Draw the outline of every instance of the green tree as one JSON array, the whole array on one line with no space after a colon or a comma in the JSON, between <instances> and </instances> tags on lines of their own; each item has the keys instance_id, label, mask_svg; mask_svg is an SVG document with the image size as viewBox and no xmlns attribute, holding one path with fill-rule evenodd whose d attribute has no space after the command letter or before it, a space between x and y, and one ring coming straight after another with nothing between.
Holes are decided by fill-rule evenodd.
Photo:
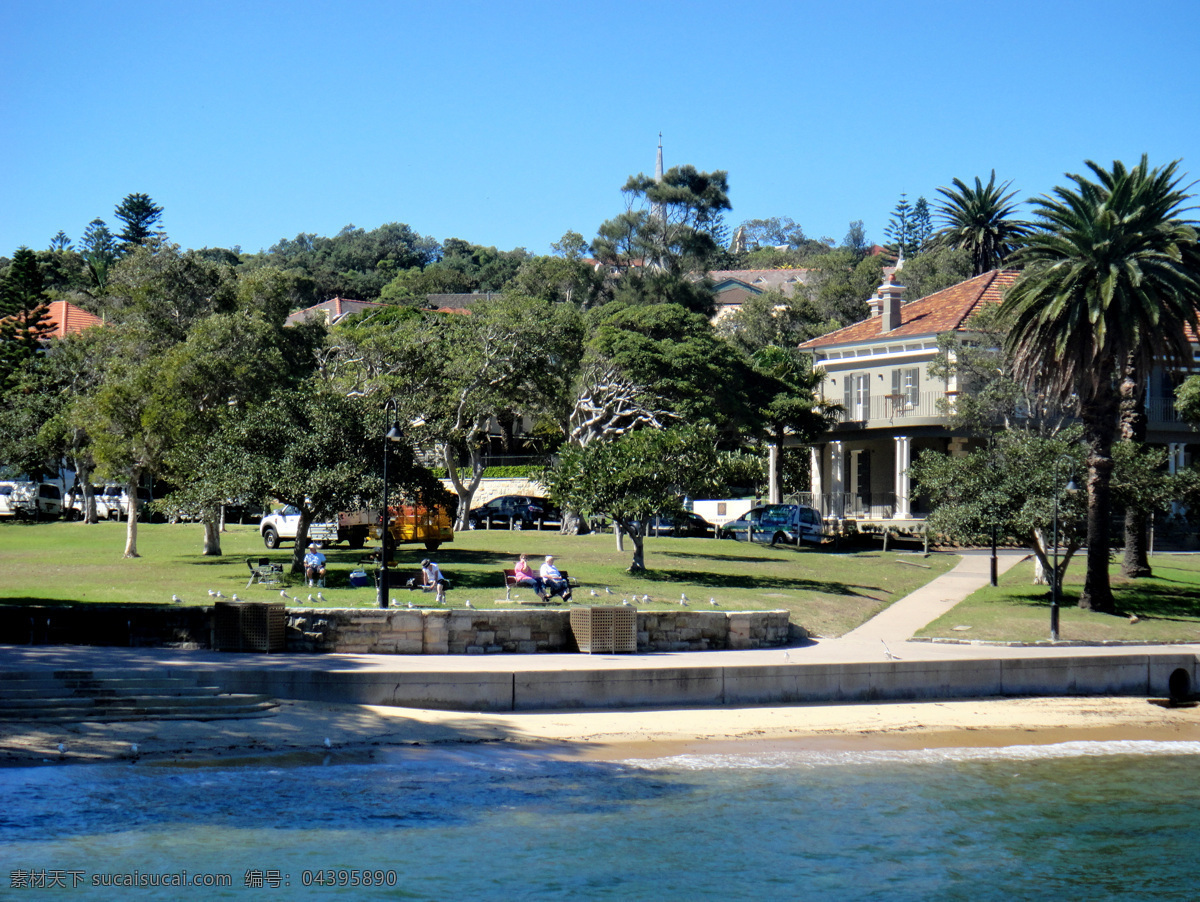
<instances>
[{"instance_id":1,"label":"green tree","mask_svg":"<svg viewBox=\"0 0 1200 902\"><path fill-rule=\"evenodd\" d=\"M1111 507L1112 447L1117 426L1119 367L1123 365L1145 374L1157 360L1175 364L1192 359L1186 330L1196 330L1200 285L1200 254L1194 225L1179 218L1190 197L1180 186L1177 162L1151 170L1145 156L1132 170L1115 161L1110 172L1088 160L1094 180L1083 175L1069 175L1073 187L1056 187L1053 196L1034 200L1038 225L1014 260L1026 268L1003 302L1003 309L1012 322L1008 343L1019 379L1061 399L1076 396L1088 451L1088 568L1080 607L1112 613L1113 601L1108 575L1109 542L1108 523Z\"/></svg>"},{"instance_id":2,"label":"green tree","mask_svg":"<svg viewBox=\"0 0 1200 902\"><path fill-rule=\"evenodd\" d=\"M563 449L556 465L543 476L552 498L565 509L579 510L588 515L603 515L612 519L619 533L630 538L635 546L629 572L640 573L646 571L644 542L650 518L656 513L681 512L683 497L702 495L715 486L713 475L718 469L712 428L680 426L667 429L645 428L630 432L612 441L592 443L585 447L570 446Z\"/></svg>"},{"instance_id":3,"label":"green tree","mask_svg":"<svg viewBox=\"0 0 1200 902\"><path fill-rule=\"evenodd\" d=\"M847 234L843 240L841 247L849 251L855 264L861 262L867 255L872 246L866 234L864 224L862 220L850 222Z\"/></svg>"},{"instance_id":4,"label":"green tree","mask_svg":"<svg viewBox=\"0 0 1200 902\"><path fill-rule=\"evenodd\" d=\"M11 390L20 370L33 358L50 332L49 308L42 275L35 253L25 246L15 252L11 265L0 281L0 330L0 387L5 391Z\"/></svg>"},{"instance_id":5,"label":"green tree","mask_svg":"<svg viewBox=\"0 0 1200 902\"><path fill-rule=\"evenodd\" d=\"M986 544L994 527L999 538L1011 537L1032 548L1039 565L1035 582L1044 574L1060 581L1084 536L1085 504L1082 493L1066 491L1069 478L1083 471L1081 447L1070 434L1049 438L1022 431L997 434L987 446L960 457L924 450L913 463L909 474L931 506L926 528L932 533L961 544ZM1054 514L1057 497L1059 545L1066 546L1056 574L1052 565Z\"/></svg>"},{"instance_id":6,"label":"green tree","mask_svg":"<svg viewBox=\"0 0 1200 902\"><path fill-rule=\"evenodd\" d=\"M124 198L114 211L114 216L124 224L118 236L121 242L120 249L121 253L128 253L138 247L145 245L155 232L155 228L160 224L163 208L155 204L146 193L131 193Z\"/></svg>"},{"instance_id":7,"label":"green tree","mask_svg":"<svg viewBox=\"0 0 1200 902\"><path fill-rule=\"evenodd\" d=\"M102 219L94 219L88 226L81 240L81 253L95 288L99 292L103 292L107 286L109 272L117 257L117 247L116 240Z\"/></svg>"},{"instance_id":8,"label":"green tree","mask_svg":"<svg viewBox=\"0 0 1200 902\"><path fill-rule=\"evenodd\" d=\"M992 170L989 182L985 187L977 175L974 189L955 177L952 182L953 188L941 187L937 190L946 199L937 205L936 211L943 226L934 239L943 246L968 250L971 255L974 276L999 268L1029 234L1029 224L1014 218L1017 205L1011 202L1017 191L1005 193L1012 182L995 185L995 171Z\"/></svg>"}]
</instances>

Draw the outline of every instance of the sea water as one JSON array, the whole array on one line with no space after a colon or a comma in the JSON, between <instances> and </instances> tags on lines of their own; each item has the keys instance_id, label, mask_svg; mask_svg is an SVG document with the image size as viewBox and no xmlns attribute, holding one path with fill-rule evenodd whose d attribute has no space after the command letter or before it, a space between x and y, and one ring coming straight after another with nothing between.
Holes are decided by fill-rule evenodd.
<instances>
[{"instance_id":1,"label":"sea water","mask_svg":"<svg viewBox=\"0 0 1200 902\"><path fill-rule=\"evenodd\" d=\"M688 900L731 899L1191 900L1200 898L1200 743L1115 742L901 752L817 752L801 749L617 761L577 761L488 746L381 751L369 763L340 763L337 756L284 766L58 765L0 770L0 894L10 898L200 899L229 898Z\"/></svg>"}]
</instances>

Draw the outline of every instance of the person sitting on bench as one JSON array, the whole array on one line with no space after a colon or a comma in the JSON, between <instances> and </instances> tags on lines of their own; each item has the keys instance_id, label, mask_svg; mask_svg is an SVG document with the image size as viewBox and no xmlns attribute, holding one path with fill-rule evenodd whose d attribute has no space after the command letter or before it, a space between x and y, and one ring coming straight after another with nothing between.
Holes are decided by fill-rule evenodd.
<instances>
[{"instance_id":1,"label":"person sitting on bench","mask_svg":"<svg viewBox=\"0 0 1200 902\"><path fill-rule=\"evenodd\" d=\"M571 600L571 590L569 584L554 564L554 555L548 555L540 569L540 576L548 597L560 595L565 603Z\"/></svg>"},{"instance_id":2,"label":"person sitting on bench","mask_svg":"<svg viewBox=\"0 0 1200 902\"><path fill-rule=\"evenodd\" d=\"M527 554L521 554L517 563L514 568L514 586L523 586L532 587L539 598L544 598L543 580L533 572L527 560Z\"/></svg>"}]
</instances>

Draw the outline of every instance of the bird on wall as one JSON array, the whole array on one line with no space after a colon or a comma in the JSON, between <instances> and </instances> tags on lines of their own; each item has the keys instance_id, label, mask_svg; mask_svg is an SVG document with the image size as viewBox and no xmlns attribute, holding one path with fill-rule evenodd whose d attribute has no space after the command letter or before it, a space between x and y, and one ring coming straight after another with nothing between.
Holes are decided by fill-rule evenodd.
<instances>
[{"instance_id":1,"label":"bird on wall","mask_svg":"<svg viewBox=\"0 0 1200 902\"><path fill-rule=\"evenodd\" d=\"M468 599L466 600L465 601L465 606L468 610L473 608L472 602Z\"/></svg>"}]
</instances>

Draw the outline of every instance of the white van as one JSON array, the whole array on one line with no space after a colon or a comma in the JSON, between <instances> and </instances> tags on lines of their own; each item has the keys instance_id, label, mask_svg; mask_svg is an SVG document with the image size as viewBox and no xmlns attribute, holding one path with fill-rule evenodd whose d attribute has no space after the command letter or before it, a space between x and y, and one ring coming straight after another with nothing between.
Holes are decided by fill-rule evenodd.
<instances>
[{"instance_id":1,"label":"white van","mask_svg":"<svg viewBox=\"0 0 1200 902\"><path fill-rule=\"evenodd\" d=\"M62 493L58 486L51 483L13 482L0 482L0 516L35 519L57 519L62 511Z\"/></svg>"}]
</instances>

